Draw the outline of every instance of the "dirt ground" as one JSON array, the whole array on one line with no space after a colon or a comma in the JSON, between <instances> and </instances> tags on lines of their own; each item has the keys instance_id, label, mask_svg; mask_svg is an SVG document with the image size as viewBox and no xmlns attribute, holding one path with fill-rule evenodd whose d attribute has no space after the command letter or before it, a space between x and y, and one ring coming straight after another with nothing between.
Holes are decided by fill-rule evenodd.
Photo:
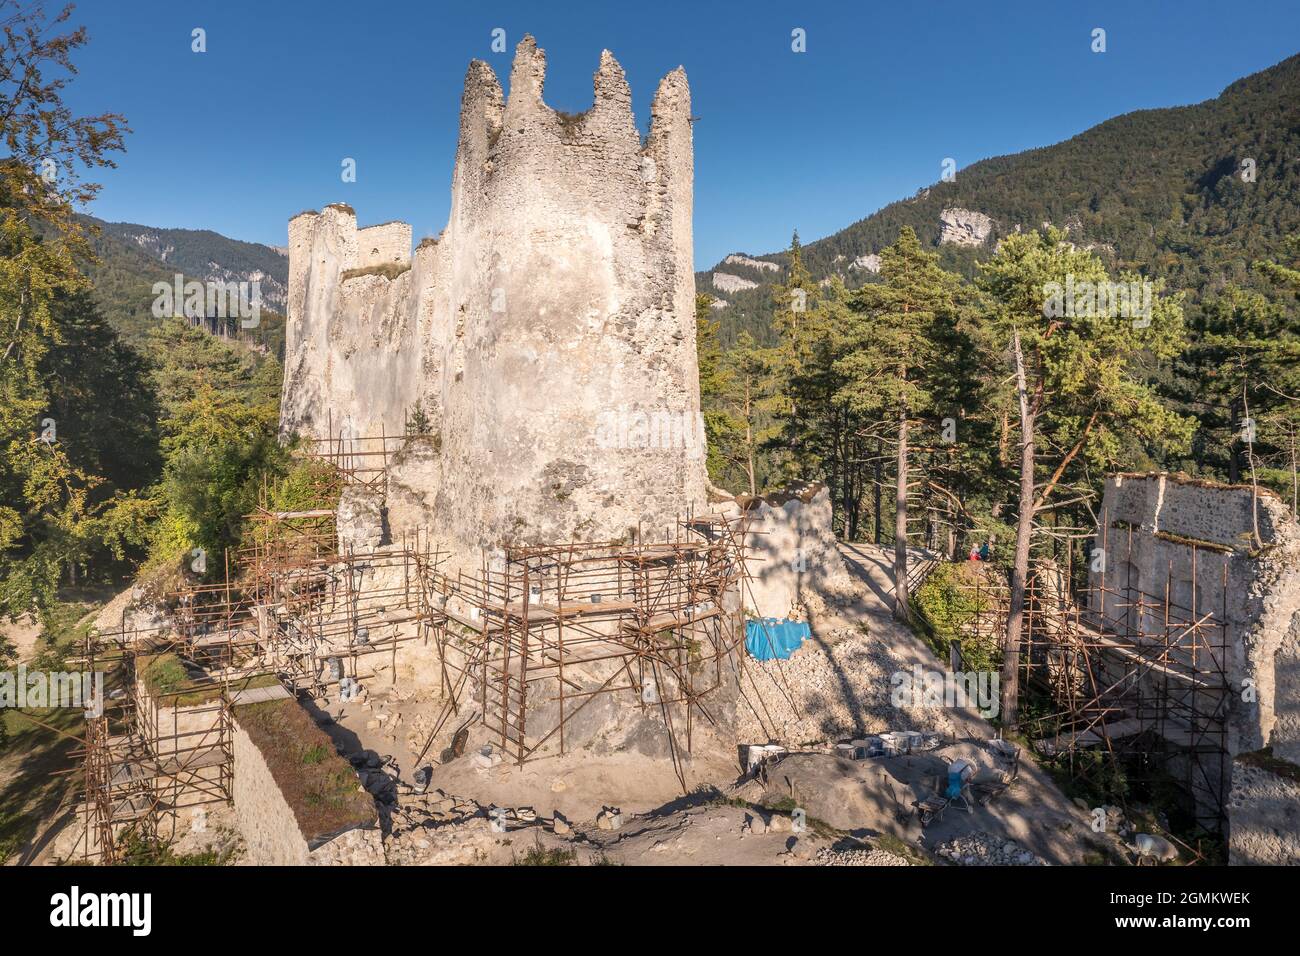
<instances>
[{"instance_id":1,"label":"dirt ground","mask_svg":"<svg viewBox=\"0 0 1300 956\"><path fill-rule=\"evenodd\" d=\"M34 654L42 629L35 617L30 614L19 618L16 622L0 621L0 642L7 642L13 645L19 660L27 660Z\"/></svg>"},{"instance_id":2,"label":"dirt ground","mask_svg":"<svg viewBox=\"0 0 1300 956\"><path fill-rule=\"evenodd\" d=\"M1000 779L1009 766L988 742L995 735L990 725L969 708L944 708L942 712L893 711L879 705L881 669L824 674L818 667L793 666L823 655L834 672L842 642L874 644L887 651L886 667L944 667L920 640L890 619L889 557L880 549L855 544L843 550L858 590L849 601L820 604L811 619L814 637L788 661L775 662L802 705L835 714L860 734L885 729L939 729L943 738L930 753L849 761L834 754L835 737L803 748L765 767L761 780L745 777L734 746L698 747L691 758L685 794L669 761L629 752L593 754L580 751L517 765L507 760L487 766L474 753L490 739L475 727L462 756L434 766L427 793L412 787L418 738L402 733L431 705L379 685L365 703L335 706L325 727L339 745L385 761L384 776L367 770L367 780L386 802L389 862L423 865L450 863L504 864L545 860L584 864L899 865L914 863L1078 864L1116 857L1118 845L1091 832L1089 814L1066 798L1046 773L1025 754L1007 791L984 805L951 804L938 820L923 828L913 803L933 794L944 781L949 760L968 759L985 779ZM812 822L800 832L790 822L796 807ZM816 687L799 687L801 673L814 673ZM492 828L494 814L506 829Z\"/></svg>"},{"instance_id":3,"label":"dirt ground","mask_svg":"<svg viewBox=\"0 0 1300 956\"><path fill-rule=\"evenodd\" d=\"M421 763L432 766L428 785L417 783L417 759L441 702L407 686L381 665L365 675L363 700L319 702L307 708L354 767L379 806L389 864L762 865L1073 864L1118 858L1116 845L1090 832L1088 813L1073 804L1026 754L1009 789L985 805L950 805L939 819L922 828L914 803L934 793L944 780L949 759L969 759L988 780L1006 776L989 724L968 708L892 710L882 686L893 668L944 668L923 643L889 617L889 557L880 549L851 544L843 549L855 593L810 605L813 637L788 660L769 664L791 692L791 719L805 737L755 775L745 775L736 745L703 735L683 767L684 789L671 760L628 750L579 751L518 764L479 757L490 737L473 723L462 755L440 760L455 719ZM932 732L932 749L907 756L851 760L836 754L836 742L887 729ZM239 861L231 814L216 810L206 829L180 828L176 852L201 852L215 842ZM54 780L40 762L66 760L55 742L33 739L31 752L46 755L9 770L10 785L0 806L13 805L32 773ZM57 817L61 794L47 788L34 792L22 811L25 819ZM29 861L36 827L26 827L19 851ZM52 837L41 837L39 859L55 856Z\"/></svg>"}]
</instances>

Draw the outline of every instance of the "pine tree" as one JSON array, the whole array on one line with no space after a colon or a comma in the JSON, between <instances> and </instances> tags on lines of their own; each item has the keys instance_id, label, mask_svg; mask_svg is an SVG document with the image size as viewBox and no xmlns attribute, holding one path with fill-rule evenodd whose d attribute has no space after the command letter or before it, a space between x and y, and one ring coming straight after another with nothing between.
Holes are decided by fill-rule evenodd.
<instances>
[{"instance_id":1,"label":"pine tree","mask_svg":"<svg viewBox=\"0 0 1300 956\"><path fill-rule=\"evenodd\" d=\"M937 255L923 249L911 227L902 228L896 243L881 252L881 282L862 286L852 302L859 317L853 330L854 350L836 365L847 379L845 390L858 410L869 416L889 416L895 424L896 443L895 521L894 544L895 618L906 622L910 616L907 576L907 554L909 475L909 436L913 417L932 411L932 389L943 361L936 348L942 325L952 324L958 291L958 278L939 267Z\"/></svg>"},{"instance_id":2,"label":"pine tree","mask_svg":"<svg viewBox=\"0 0 1300 956\"><path fill-rule=\"evenodd\" d=\"M792 236L786 268L786 280L772 284L773 327L778 339L778 345L772 353L773 369L787 382L797 379L802 374L814 336L808 326L808 318L818 308L819 288L804 264L801 243L796 229ZM800 453L798 438L803 429L800 420L801 410L796 396L787 395L785 403L788 432L795 439L791 449L797 459Z\"/></svg>"},{"instance_id":3,"label":"pine tree","mask_svg":"<svg viewBox=\"0 0 1300 956\"><path fill-rule=\"evenodd\" d=\"M748 493L754 495L764 488L769 476L760 469L760 452L782 434L782 428L777 415L787 402L779 387L780 358L776 349L760 349L747 332L742 332L733 348L725 354L723 364L725 375L721 406L729 419L727 430L732 439L719 452L733 468L737 469Z\"/></svg>"},{"instance_id":4,"label":"pine tree","mask_svg":"<svg viewBox=\"0 0 1300 956\"><path fill-rule=\"evenodd\" d=\"M1087 463L1100 471L1113 466L1124 440L1141 439L1152 449L1172 451L1187 445L1194 425L1162 405L1150 381L1150 366L1177 353L1185 338L1179 297L1161 298L1162 283L1152 284L1149 308L1142 314L1115 314L1115 309L1103 308L1096 292L1111 279L1096 256L1069 243L1058 230L1004 238L995 256L981 267L979 284L989 296L994 322L1008 356L1020 426L1020 468L1018 508L1009 611L1004 638L1001 686L1003 723L1014 728L1018 718L1019 655L1034 517L1050 506L1054 492L1071 481L1072 471ZM1119 280L1127 286L1142 280L1128 273Z\"/></svg>"},{"instance_id":5,"label":"pine tree","mask_svg":"<svg viewBox=\"0 0 1300 956\"><path fill-rule=\"evenodd\" d=\"M727 411L725 405L728 388L735 372L723 363L723 354L718 341L719 323L711 317L713 297L705 293L696 295L696 336L701 407L707 444L706 467L711 482L718 485L726 485L726 470L730 455L735 446L742 425Z\"/></svg>"}]
</instances>

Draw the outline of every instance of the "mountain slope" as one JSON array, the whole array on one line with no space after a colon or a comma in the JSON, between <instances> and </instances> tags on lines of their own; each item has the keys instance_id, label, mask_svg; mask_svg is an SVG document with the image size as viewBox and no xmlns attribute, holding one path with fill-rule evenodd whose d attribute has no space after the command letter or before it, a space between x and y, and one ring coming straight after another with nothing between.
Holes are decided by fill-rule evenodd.
<instances>
[{"instance_id":1,"label":"mountain slope","mask_svg":"<svg viewBox=\"0 0 1300 956\"><path fill-rule=\"evenodd\" d=\"M940 182L803 248L804 259L816 279L839 273L853 286L871 274L854 262L894 242L902 225L912 225L922 241L939 246L944 266L971 275L976 261L990 255L999 237L1048 222L1069 228L1072 240L1096 247L1111 268L1135 268L1152 277L1165 276L1171 289L1188 289L1193 312L1200 297L1232 281L1252 288L1260 282L1248 269L1253 260L1275 254L1282 236L1300 230L1300 56L1233 83L1219 97L1193 106L1146 110L1116 117L1059 144L982 161L959 171L954 182ZM768 287L781 274L732 262L696 276L698 289L726 299L731 305L720 312L724 345L742 328L749 328L761 341L771 342ZM944 210L964 210L991 218L988 234L974 246L950 241L959 233ZM719 289L711 277L717 271L757 283L756 287L735 291ZM1254 160L1254 182L1243 177L1245 160ZM781 263L784 255L771 253L759 259Z\"/></svg>"},{"instance_id":2,"label":"mountain slope","mask_svg":"<svg viewBox=\"0 0 1300 956\"><path fill-rule=\"evenodd\" d=\"M152 311L154 282L173 283L178 272L187 280L257 281L263 304L260 328L240 336L276 355L281 352L288 276L287 256L272 247L230 239L209 230L165 229L129 223L111 223L86 216L84 222L99 229L91 241L99 261L87 268L99 304L121 336L134 345L141 345L148 330L158 322Z\"/></svg>"},{"instance_id":3,"label":"mountain slope","mask_svg":"<svg viewBox=\"0 0 1300 956\"><path fill-rule=\"evenodd\" d=\"M231 239L209 230L163 229L129 223L97 222L103 232L129 245L134 245L148 256L189 277L205 280L244 281L259 280L263 303L280 313L284 311L287 292L288 266L286 253L268 246Z\"/></svg>"}]
</instances>

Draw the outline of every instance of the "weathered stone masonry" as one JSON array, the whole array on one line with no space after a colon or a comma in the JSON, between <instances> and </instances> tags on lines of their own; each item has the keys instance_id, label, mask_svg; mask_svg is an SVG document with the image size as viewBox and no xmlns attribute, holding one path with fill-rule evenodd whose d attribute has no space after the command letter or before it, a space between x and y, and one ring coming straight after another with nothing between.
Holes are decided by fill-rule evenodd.
<instances>
[{"instance_id":1,"label":"weathered stone masonry","mask_svg":"<svg viewBox=\"0 0 1300 956\"><path fill-rule=\"evenodd\" d=\"M1116 475L1107 481L1100 518L1105 543L1107 591L1100 601L1105 619L1132 633L1159 631L1166 595L1174 622L1180 626L1209 613L1223 625L1224 660L1195 662L1200 668L1222 669L1225 694L1218 709L1222 714L1222 774L1231 781L1226 800L1230 860L1235 863L1300 864L1300 813L1293 804L1300 787L1300 721L1300 525L1285 503L1270 492L1161 475ZM1139 594L1153 604L1146 610L1133 606ZM1091 584L1098 585L1102 574L1094 567ZM1143 680L1161 681L1157 670Z\"/></svg>"},{"instance_id":2,"label":"weathered stone masonry","mask_svg":"<svg viewBox=\"0 0 1300 956\"><path fill-rule=\"evenodd\" d=\"M476 60L466 73L449 222L443 234L405 255L401 222L358 231L354 210L340 204L298 215L289 224L290 289L281 431L322 436L329 426L348 435L401 434L406 415L418 402L432 421L435 440L391 468L388 512L393 534L414 525L429 525L454 554L511 543L620 538L639 524L658 529L706 500L695 341L691 221L692 171L689 86L680 67L663 79L653 100L651 125L644 145L632 115L630 89L619 65L607 50L601 56L591 109L576 117L557 113L542 101L546 56L529 36L517 48L507 100L492 69ZM612 418L665 415L690 424L690 439L666 448L605 441ZM348 271L410 264L404 272L392 268L341 278Z\"/></svg>"}]
</instances>

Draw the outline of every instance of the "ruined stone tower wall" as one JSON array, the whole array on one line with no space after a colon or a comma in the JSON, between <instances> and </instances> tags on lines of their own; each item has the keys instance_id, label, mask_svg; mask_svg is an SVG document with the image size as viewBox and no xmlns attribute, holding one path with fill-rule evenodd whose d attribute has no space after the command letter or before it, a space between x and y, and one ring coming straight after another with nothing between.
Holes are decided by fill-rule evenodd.
<instances>
[{"instance_id":1,"label":"ruined stone tower wall","mask_svg":"<svg viewBox=\"0 0 1300 956\"><path fill-rule=\"evenodd\" d=\"M1295 635L1300 634L1300 526L1283 501L1267 490L1253 496L1251 488L1180 479L1162 475L1115 475L1106 480L1097 546L1105 540L1105 607L1094 607L1119 630L1157 632L1162 626L1163 602L1168 594L1171 621L1176 628L1209 615L1224 624L1227 653L1221 664L1231 694L1226 702L1228 751L1234 754L1272 745L1277 754L1300 759L1300 668ZM1142 594L1149 605L1140 621L1134 604ZM1089 583L1099 587L1103 575L1094 565ZM1214 663L1202 656L1198 666L1213 670ZM1260 539L1258 546L1252 539L1257 517Z\"/></svg>"},{"instance_id":2,"label":"ruined stone tower wall","mask_svg":"<svg viewBox=\"0 0 1300 956\"><path fill-rule=\"evenodd\" d=\"M357 267L361 269L385 265L410 265L411 255L412 227L406 222L394 221L358 230L357 236L358 258Z\"/></svg>"},{"instance_id":3,"label":"ruined stone tower wall","mask_svg":"<svg viewBox=\"0 0 1300 956\"><path fill-rule=\"evenodd\" d=\"M334 437L401 432L406 410L412 405L419 382L419 349L409 305L411 282L409 271L392 278L374 274L343 279L343 273L364 267L359 238L367 236L366 260L375 246L372 230L358 230L352 208L333 204L319 213L306 212L292 219L289 226L289 316L286 332L286 358L281 414L281 433L325 437L332 423ZM391 250L393 230L381 227Z\"/></svg>"},{"instance_id":4,"label":"ruined stone tower wall","mask_svg":"<svg viewBox=\"0 0 1300 956\"><path fill-rule=\"evenodd\" d=\"M282 432L323 434L327 419L357 435L401 432L407 410L418 400L436 425L436 456L423 449L391 469L388 507L391 526L426 524L455 551L511 543L619 537L642 522L648 532L705 503L705 476L696 361L691 227L692 169L689 89L680 68L661 81L644 145L632 115L630 90L619 64L605 51L594 78L594 106L578 117L557 113L543 102L545 55L528 36L517 48L507 100L488 65L472 62L465 81L449 225L437 241L425 240L397 278L374 273L340 281L341 273L395 252L400 223L358 232L352 211L341 206L301 215L290 223L290 295Z\"/></svg>"}]
</instances>

